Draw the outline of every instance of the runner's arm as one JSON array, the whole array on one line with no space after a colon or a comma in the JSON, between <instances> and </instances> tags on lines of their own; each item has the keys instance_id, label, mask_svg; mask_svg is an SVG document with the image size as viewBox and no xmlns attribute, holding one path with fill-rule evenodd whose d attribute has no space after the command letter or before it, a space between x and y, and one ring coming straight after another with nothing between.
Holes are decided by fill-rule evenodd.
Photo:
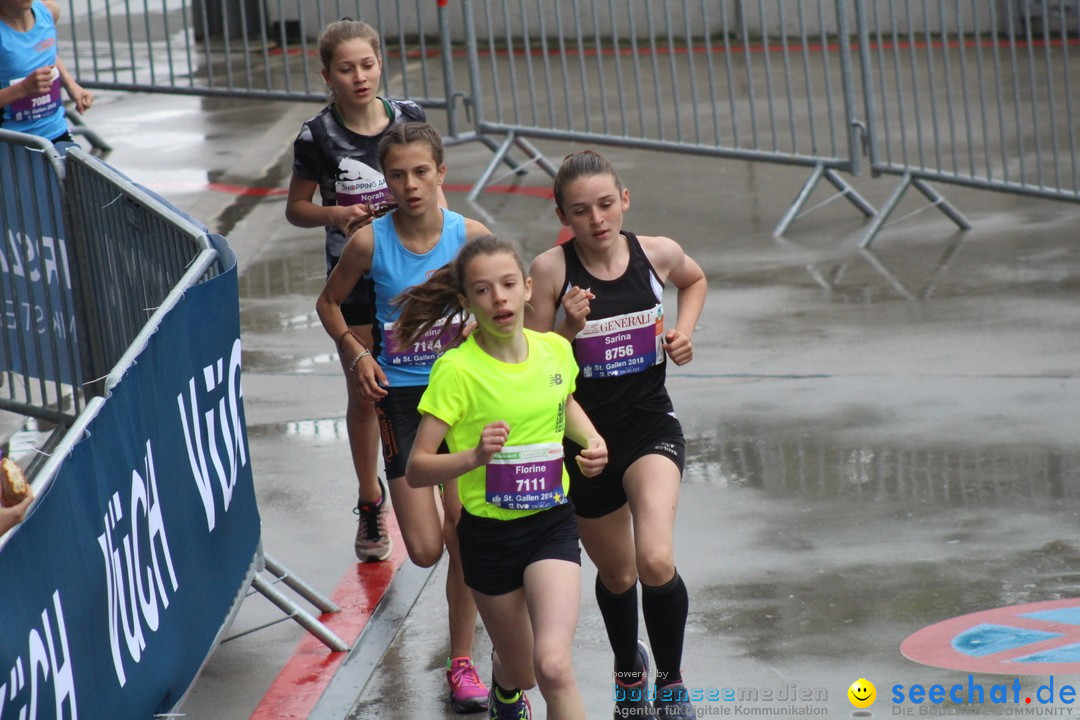
<instances>
[{"instance_id":1,"label":"runner's arm","mask_svg":"<svg viewBox=\"0 0 1080 720\"><path fill-rule=\"evenodd\" d=\"M20 82L0 89L0 107L9 105L16 101L26 97L43 95L49 93L52 83L51 77L52 71L52 66L42 66L29 74Z\"/></svg>"},{"instance_id":2,"label":"runner's arm","mask_svg":"<svg viewBox=\"0 0 1080 720\"><path fill-rule=\"evenodd\" d=\"M599 474L607 463L608 455L606 443L580 405L572 396L567 397L566 412L566 425L565 436L583 448L575 460L585 477L593 477Z\"/></svg>"},{"instance_id":3,"label":"runner's arm","mask_svg":"<svg viewBox=\"0 0 1080 720\"><path fill-rule=\"evenodd\" d=\"M565 276L565 266L561 251L557 248L545 252L537 256L530 267L529 274L533 283L531 300L526 306L525 326L537 332L555 331L571 342L580 328L576 329L565 319L556 326L558 288L556 284ZM567 295L573 294L584 291L575 287ZM587 298L577 298L585 301L585 311L587 315ZM584 315L580 319L580 325L584 327Z\"/></svg>"},{"instance_id":4,"label":"runner's arm","mask_svg":"<svg viewBox=\"0 0 1080 720\"><path fill-rule=\"evenodd\" d=\"M654 267L663 279L672 283L677 290L676 326L665 332L663 349L676 365L684 365L693 359L692 335L703 309L707 293L707 280L700 266L672 239L665 237L639 237L642 246Z\"/></svg>"},{"instance_id":5,"label":"runner's arm","mask_svg":"<svg viewBox=\"0 0 1080 720\"><path fill-rule=\"evenodd\" d=\"M285 213L286 221L295 226L305 228L329 226L337 227L345 234L349 225L355 218L372 214L369 205L357 204L345 206L333 205L321 205L312 201L319 184L315 181L300 177L294 172L291 176Z\"/></svg>"},{"instance_id":6,"label":"runner's arm","mask_svg":"<svg viewBox=\"0 0 1080 720\"><path fill-rule=\"evenodd\" d=\"M56 57L56 66L60 77L61 83L71 100L75 102L77 113L82 114L92 105L94 98L94 94L80 85L69 72L59 57Z\"/></svg>"},{"instance_id":7,"label":"runner's arm","mask_svg":"<svg viewBox=\"0 0 1080 720\"><path fill-rule=\"evenodd\" d=\"M316 310L327 334L336 342L340 361L350 383L367 399L374 401L386 395L387 378L370 351L350 329L341 310L341 306L363 275L370 270L374 243L372 229L366 227L357 232L347 243L337 264L331 273L316 303Z\"/></svg>"},{"instance_id":8,"label":"runner's arm","mask_svg":"<svg viewBox=\"0 0 1080 720\"><path fill-rule=\"evenodd\" d=\"M417 488L437 485L457 478L482 465L486 465L494 453L502 449L509 434L509 426L501 420L484 426L477 447L450 453L438 453L439 448L449 430L449 424L426 412L421 419L406 468L406 475L409 486Z\"/></svg>"}]
</instances>

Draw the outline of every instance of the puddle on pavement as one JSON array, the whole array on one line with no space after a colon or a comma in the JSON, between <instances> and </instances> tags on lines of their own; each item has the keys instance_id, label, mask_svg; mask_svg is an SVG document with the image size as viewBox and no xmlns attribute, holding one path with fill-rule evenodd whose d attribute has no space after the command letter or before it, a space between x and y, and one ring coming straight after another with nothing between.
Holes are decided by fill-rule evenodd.
<instances>
[{"instance_id":1,"label":"puddle on pavement","mask_svg":"<svg viewBox=\"0 0 1080 720\"><path fill-rule=\"evenodd\" d=\"M339 361L336 353L326 353L310 355L264 351L253 351L245 349L242 355L243 368L245 372L284 373L296 374L327 373L339 372ZM324 344L333 345L329 340Z\"/></svg>"},{"instance_id":2,"label":"puddle on pavement","mask_svg":"<svg viewBox=\"0 0 1080 720\"><path fill-rule=\"evenodd\" d=\"M899 654L899 642L920 628L951 617L989 608L1076 596L1080 572L1080 542L1073 539L1080 508L1080 452L1028 445L923 448L847 445L812 436L794 438L758 428L729 426L688 439L686 483L715 486L718 496L715 522L730 529L722 535L723 558L693 594L691 627L697 642L723 642L734 655L768 664L793 663L809 672L816 662L839 664L872 657L876 666L923 673Z\"/></svg>"},{"instance_id":3,"label":"puddle on pavement","mask_svg":"<svg viewBox=\"0 0 1080 720\"><path fill-rule=\"evenodd\" d=\"M245 370L261 372L311 373L325 368L336 369L338 356L332 352L332 342L325 338L315 307L315 300L325 284L325 270L322 247L315 241L297 247L293 253L258 258L247 266L239 278L241 333L251 342L245 342L243 360ZM288 336L296 333L308 333L302 341ZM297 296L305 299L303 303L297 303ZM281 347L267 350L267 345Z\"/></svg>"},{"instance_id":4,"label":"puddle on pavement","mask_svg":"<svg viewBox=\"0 0 1080 720\"><path fill-rule=\"evenodd\" d=\"M898 506L945 510L956 508L1060 509L1064 501L1075 503L1080 494L1080 454L1049 447L1000 445L966 448L906 448L877 445L835 445L811 435L797 438L723 426L716 430L686 438L688 462L685 481L744 486L763 490L769 496L865 503L891 502Z\"/></svg>"},{"instance_id":5,"label":"puddle on pavement","mask_svg":"<svg viewBox=\"0 0 1080 720\"><path fill-rule=\"evenodd\" d=\"M299 295L310 298L312 307L326 280L324 249L317 237L313 236L311 242L294 243L291 252L277 253L267 257L260 256L245 265L238 279L241 302L280 298L286 295Z\"/></svg>"},{"instance_id":6,"label":"puddle on pavement","mask_svg":"<svg viewBox=\"0 0 1080 720\"><path fill-rule=\"evenodd\" d=\"M899 300L924 301L933 298L959 297L1021 293L1027 297L1080 291L1080 265L1059 243L1054 247L1025 246L1016 248L1009 242L965 242L964 235L954 235L952 239L929 247L906 245L891 249L886 242L869 249L844 248L821 251L804 248L785 248L773 266L741 269L731 262L709 270L709 280L719 286L748 287L786 286L796 288L817 288L830 303L868 305ZM792 256L801 252L806 256L797 265L791 262Z\"/></svg>"},{"instance_id":7,"label":"puddle on pavement","mask_svg":"<svg viewBox=\"0 0 1080 720\"><path fill-rule=\"evenodd\" d=\"M346 422L344 417L291 420L283 422L248 425L248 435L254 438L280 438L293 439L311 443L315 445L321 445L348 441Z\"/></svg>"}]
</instances>

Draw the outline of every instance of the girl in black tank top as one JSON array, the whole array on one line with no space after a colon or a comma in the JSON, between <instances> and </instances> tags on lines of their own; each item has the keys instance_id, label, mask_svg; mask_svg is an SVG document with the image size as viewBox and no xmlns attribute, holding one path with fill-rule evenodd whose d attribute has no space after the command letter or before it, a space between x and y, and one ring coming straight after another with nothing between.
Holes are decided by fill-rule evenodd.
<instances>
[{"instance_id":1,"label":"girl in black tank top","mask_svg":"<svg viewBox=\"0 0 1080 720\"><path fill-rule=\"evenodd\" d=\"M621 232L629 245L630 259L622 276L613 280L604 280L593 276L581 262L575 240L562 245L566 269L563 287L557 299L560 304L564 295L574 287L589 288L595 296L591 301L585 328L572 342L581 372L575 396L594 418L614 415L629 410L672 412L673 408L666 389L666 355L663 348L663 284L644 252L636 235L626 230Z\"/></svg>"},{"instance_id":2,"label":"girl in black tank top","mask_svg":"<svg viewBox=\"0 0 1080 720\"><path fill-rule=\"evenodd\" d=\"M704 304L707 283L700 267L669 237L638 236L622 229L623 212L629 209L629 195L609 162L595 152L585 151L566 157L554 180L558 218L573 231L573 241L537 256L529 272L534 286L527 325L537 331L555 330L572 341L579 371L575 396L608 444L608 463L599 477L578 481L571 463L570 498L575 505L582 544L597 568L596 597L614 654L615 717L652 716L663 718L696 718L681 676L682 649L689 603L687 589L674 564L673 536L684 452L682 432L665 387L667 357L680 366L693 359L691 336ZM638 577L641 581L641 611L655 658L657 681L654 703L646 684L650 653L638 640ZM662 305L663 287L669 281L679 292L674 314ZM635 537L648 538L649 549L635 548Z\"/></svg>"}]
</instances>

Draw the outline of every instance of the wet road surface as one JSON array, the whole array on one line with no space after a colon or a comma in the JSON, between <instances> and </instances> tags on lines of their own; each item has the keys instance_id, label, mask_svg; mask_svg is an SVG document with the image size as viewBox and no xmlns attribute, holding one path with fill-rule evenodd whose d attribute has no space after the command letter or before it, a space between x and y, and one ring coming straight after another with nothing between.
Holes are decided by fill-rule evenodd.
<instances>
[{"instance_id":1,"label":"wet road surface","mask_svg":"<svg viewBox=\"0 0 1080 720\"><path fill-rule=\"evenodd\" d=\"M851 716L846 687L862 676L878 685L877 717L889 715L888 688L895 684L966 682L967 674L914 664L898 652L904 638L928 624L986 608L1078 596L1080 562L1077 524L1080 507L1080 261L1076 205L939 187L974 222L974 230L960 234L940 213L926 212L882 232L871 251L856 248L864 220L843 202L797 221L783 240L771 231L806 177L795 168L603 148L632 192L627 228L676 238L706 270L711 286L690 366L669 370L669 386L687 437L687 465L676 533L676 558L691 595L683 676L692 687L746 689L743 702L699 702L707 715L738 714L738 707L785 718L804 705L819 716ZM315 105L103 93L88 121L117 148L108 161L228 236L239 255L246 411L266 550L326 593L353 567L354 487L343 421L345 401L339 364L313 310L324 276L320 231L293 229L283 218L293 136ZM316 718L453 718L445 705L445 566L440 563L414 600L381 659L357 658L374 666L369 682L352 692L333 684ZM249 716L303 633L294 623L282 623L224 644L213 656L182 709L188 718L237 718ZM528 258L550 246L558 230L551 201L525 194L485 193L474 205L452 190L449 205L522 244ZM610 655L592 592L594 571L586 562L575 661L590 718L610 716ZM486 147L470 143L448 149L448 184L469 186L490 158ZM233 629L242 631L278 616L261 598L247 600ZM870 201L881 204L893 181L861 177L854 182ZM475 656L483 674L489 674L488 641L479 629ZM544 141L539 145L554 161L578 146ZM535 170L515 182L546 189L551 179ZM1027 692L1047 678L1019 675ZM539 693L533 692L535 716L544 717Z\"/></svg>"}]
</instances>

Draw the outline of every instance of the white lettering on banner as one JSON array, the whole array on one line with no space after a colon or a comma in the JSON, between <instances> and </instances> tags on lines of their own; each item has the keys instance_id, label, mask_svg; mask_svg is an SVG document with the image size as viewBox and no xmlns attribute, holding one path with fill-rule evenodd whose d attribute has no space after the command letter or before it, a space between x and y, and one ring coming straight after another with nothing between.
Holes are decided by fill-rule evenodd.
<instances>
[{"instance_id":1,"label":"white lettering on banner","mask_svg":"<svg viewBox=\"0 0 1080 720\"><path fill-rule=\"evenodd\" d=\"M5 251L0 253L0 271L20 277L27 277L33 282L40 282L43 278L36 266L40 264L44 265L47 283L52 284L60 284L58 267L63 267L64 284L67 289L71 290L70 275L65 241L48 236L43 236L38 243L25 234L9 229ZM31 271L27 273L27 266L32 267ZM40 245L40 263L38 262Z\"/></svg>"},{"instance_id":2,"label":"white lettering on banner","mask_svg":"<svg viewBox=\"0 0 1080 720\"><path fill-rule=\"evenodd\" d=\"M0 326L8 330L18 330L23 328L41 335L48 329L49 323L46 319L45 309L41 306L23 302L16 303L11 300L4 301ZM53 337L61 341L69 337L75 338L75 319L73 315L65 319L62 313L58 311L53 311L51 320ZM23 322L19 322L21 316Z\"/></svg>"},{"instance_id":3,"label":"white lettering on banner","mask_svg":"<svg viewBox=\"0 0 1080 720\"><path fill-rule=\"evenodd\" d=\"M196 377L192 377L188 384L188 407L182 392L177 399L191 470L203 505L209 532L216 526L216 503L204 446L209 445L210 459L221 491L224 512L228 512L239 468L248 464L239 412L242 389L240 382L241 343L238 337L234 342L228 361L227 376L224 370L224 357L203 369L203 379L207 398L204 403L211 408L201 415ZM228 468L223 463L219 446L224 447L227 458Z\"/></svg>"},{"instance_id":4,"label":"white lettering on banner","mask_svg":"<svg viewBox=\"0 0 1080 720\"><path fill-rule=\"evenodd\" d=\"M179 588L166 535L156 480L151 441L146 442L145 479L136 470L132 470L131 483L130 516L127 531L115 539L114 534L122 531L123 507L119 492L114 493L104 518L105 532L97 538L105 561L110 646L115 672L121 688L127 682L120 642L121 626L128 656L137 664L146 645L143 623L150 632L155 632L160 624L159 604L166 610L169 606L169 597L164 583L161 562L165 563L173 593ZM140 554L144 547L148 553L148 558ZM146 523L140 526L140 517Z\"/></svg>"},{"instance_id":5,"label":"white lettering on banner","mask_svg":"<svg viewBox=\"0 0 1080 720\"><path fill-rule=\"evenodd\" d=\"M41 612L42 626L31 629L28 638L28 659L29 672L27 673L22 656L17 657L8 675L8 682L0 685L0 718L5 717L5 710L10 710L12 718L16 708L8 708L7 703L25 695L25 690L29 689L29 706L24 701L18 713L19 720L38 717L38 703L45 691L45 684L51 676L55 706L55 718L78 719L73 667L70 656L65 624L59 590L52 594L54 620L47 608Z\"/></svg>"}]
</instances>

